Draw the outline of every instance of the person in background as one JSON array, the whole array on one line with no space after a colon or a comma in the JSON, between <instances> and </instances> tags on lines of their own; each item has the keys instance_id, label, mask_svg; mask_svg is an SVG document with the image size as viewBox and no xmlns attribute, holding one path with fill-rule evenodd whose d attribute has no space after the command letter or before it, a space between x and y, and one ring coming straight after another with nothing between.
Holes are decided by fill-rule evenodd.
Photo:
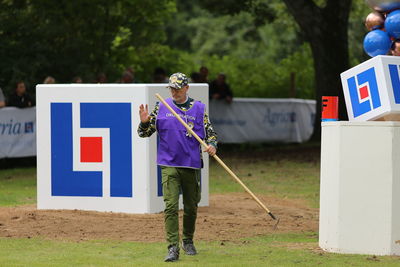
<instances>
[{"instance_id":1,"label":"person in background","mask_svg":"<svg viewBox=\"0 0 400 267\"><path fill-rule=\"evenodd\" d=\"M159 67L156 67L153 74L153 83L168 83L168 78L166 72L163 68Z\"/></svg>"},{"instance_id":2,"label":"person in background","mask_svg":"<svg viewBox=\"0 0 400 267\"><path fill-rule=\"evenodd\" d=\"M190 81L192 83L201 83L201 77L199 72L193 72L192 74L191 72Z\"/></svg>"},{"instance_id":3,"label":"person in background","mask_svg":"<svg viewBox=\"0 0 400 267\"><path fill-rule=\"evenodd\" d=\"M28 95L26 91L26 87L24 81L18 81L15 88L14 93L11 94L8 100L7 105L8 106L12 106L16 107L21 108L31 107L34 106L34 102L32 98Z\"/></svg>"},{"instance_id":4,"label":"person in background","mask_svg":"<svg viewBox=\"0 0 400 267\"><path fill-rule=\"evenodd\" d=\"M55 80L52 76L48 76L44 79L43 83L46 84L55 84L56 81Z\"/></svg>"},{"instance_id":5,"label":"person in background","mask_svg":"<svg viewBox=\"0 0 400 267\"><path fill-rule=\"evenodd\" d=\"M210 88L209 86L210 92L210 99L225 100L229 103L231 103L232 102L233 94L231 90L229 85L226 82L226 75L222 73L220 73L215 80L210 83Z\"/></svg>"},{"instance_id":6,"label":"person in background","mask_svg":"<svg viewBox=\"0 0 400 267\"><path fill-rule=\"evenodd\" d=\"M72 83L83 83L82 78L78 76L76 76L72 79Z\"/></svg>"},{"instance_id":7,"label":"person in background","mask_svg":"<svg viewBox=\"0 0 400 267\"><path fill-rule=\"evenodd\" d=\"M5 107L6 104L4 95L2 90L0 87L0 108Z\"/></svg>"},{"instance_id":8,"label":"person in background","mask_svg":"<svg viewBox=\"0 0 400 267\"><path fill-rule=\"evenodd\" d=\"M208 78L209 71L207 67L203 66L201 68L200 66L199 72L200 74L199 83L209 83Z\"/></svg>"},{"instance_id":9,"label":"person in background","mask_svg":"<svg viewBox=\"0 0 400 267\"><path fill-rule=\"evenodd\" d=\"M134 74L131 72L127 70L122 74L121 81L121 83L134 83Z\"/></svg>"},{"instance_id":10,"label":"person in background","mask_svg":"<svg viewBox=\"0 0 400 267\"><path fill-rule=\"evenodd\" d=\"M102 72L98 74L96 79L95 83L107 83L107 77L105 73Z\"/></svg>"},{"instance_id":11,"label":"person in background","mask_svg":"<svg viewBox=\"0 0 400 267\"><path fill-rule=\"evenodd\" d=\"M391 55L396 56L400 56L400 39L397 39L392 42L391 49L390 48Z\"/></svg>"}]
</instances>

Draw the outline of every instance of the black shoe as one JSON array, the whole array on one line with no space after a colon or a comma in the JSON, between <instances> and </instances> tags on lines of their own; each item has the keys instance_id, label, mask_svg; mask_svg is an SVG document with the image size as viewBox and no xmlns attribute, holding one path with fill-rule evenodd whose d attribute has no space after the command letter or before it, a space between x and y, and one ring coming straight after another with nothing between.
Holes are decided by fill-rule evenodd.
<instances>
[{"instance_id":1,"label":"black shoe","mask_svg":"<svg viewBox=\"0 0 400 267\"><path fill-rule=\"evenodd\" d=\"M179 247L177 246L169 246L168 251L168 253L164 261L167 262L173 262L178 260L179 258Z\"/></svg>"},{"instance_id":2,"label":"black shoe","mask_svg":"<svg viewBox=\"0 0 400 267\"><path fill-rule=\"evenodd\" d=\"M196 255L197 253L197 252L192 240L183 240L182 243L182 249L185 251L186 255Z\"/></svg>"}]
</instances>

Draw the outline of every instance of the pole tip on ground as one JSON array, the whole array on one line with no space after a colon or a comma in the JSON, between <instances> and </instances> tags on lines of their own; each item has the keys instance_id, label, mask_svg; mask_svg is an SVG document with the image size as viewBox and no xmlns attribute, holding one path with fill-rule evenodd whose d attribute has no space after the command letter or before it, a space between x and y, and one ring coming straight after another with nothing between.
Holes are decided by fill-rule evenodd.
<instances>
[{"instance_id":1,"label":"pole tip on ground","mask_svg":"<svg viewBox=\"0 0 400 267\"><path fill-rule=\"evenodd\" d=\"M280 219L275 217L271 212L268 212L268 213L271 217L272 218L275 220L276 220L276 222L273 228L275 230L276 230L278 225L280 221Z\"/></svg>"},{"instance_id":2,"label":"pole tip on ground","mask_svg":"<svg viewBox=\"0 0 400 267\"><path fill-rule=\"evenodd\" d=\"M277 221L273 227L273 230L276 230L280 221L279 217L277 220Z\"/></svg>"}]
</instances>

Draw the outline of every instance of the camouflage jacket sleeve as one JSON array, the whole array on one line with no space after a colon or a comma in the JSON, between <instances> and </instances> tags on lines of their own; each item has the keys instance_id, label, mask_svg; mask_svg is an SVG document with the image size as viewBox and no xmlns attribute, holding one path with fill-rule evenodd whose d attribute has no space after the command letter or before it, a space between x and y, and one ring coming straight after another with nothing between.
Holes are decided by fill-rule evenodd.
<instances>
[{"instance_id":1,"label":"camouflage jacket sleeve","mask_svg":"<svg viewBox=\"0 0 400 267\"><path fill-rule=\"evenodd\" d=\"M217 147L217 135L213 128L209 119L209 117L205 112L204 119L204 125L206 133L205 141L208 145L212 145L215 147Z\"/></svg>"},{"instance_id":2,"label":"camouflage jacket sleeve","mask_svg":"<svg viewBox=\"0 0 400 267\"><path fill-rule=\"evenodd\" d=\"M144 123L140 122L137 130L139 137L143 137L142 138L146 137L150 137L156 130L155 123L156 123L156 119L159 109L159 103L156 103L154 110L150 113L150 121L146 123Z\"/></svg>"}]
</instances>

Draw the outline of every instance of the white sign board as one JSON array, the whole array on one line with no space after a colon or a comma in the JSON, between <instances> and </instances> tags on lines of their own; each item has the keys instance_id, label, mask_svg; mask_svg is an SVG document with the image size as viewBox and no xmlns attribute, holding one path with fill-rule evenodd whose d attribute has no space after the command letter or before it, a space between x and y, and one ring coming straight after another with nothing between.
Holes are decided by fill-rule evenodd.
<instances>
[{"instance_id":1,"label":"white sign board","mask_svg":"<svg viewBox=\"0 0 400 267\"><path fill-rule=\"evenodd\" d=\"M156 164L157 137L155 133L151 138L140 138L137 133L139 122L139 104L149 104L150 109L154 108L156 101L155 93L159 93L166 98L170 96L165 84L58 84L56 85L37 85L37 171L38 209L74 209L134 213L155 213L164 210L161 186L161 175ZM203 152L204 166L201 173L202 199L199 206L208 206L208 156ZM208 86L204 84L190 85L189 94L192 98L202 101L208 108Z\"/></svg>"}]
</instances>

